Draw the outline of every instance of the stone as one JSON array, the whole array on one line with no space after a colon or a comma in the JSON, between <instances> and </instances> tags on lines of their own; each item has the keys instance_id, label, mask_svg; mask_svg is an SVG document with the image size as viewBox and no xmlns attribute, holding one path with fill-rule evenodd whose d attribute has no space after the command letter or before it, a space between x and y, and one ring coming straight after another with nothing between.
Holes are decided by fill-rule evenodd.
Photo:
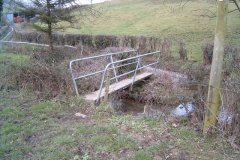
<instances>
[{"instance_id":1,"label":"stone","mask_svg":"<svg viewBox=\"0 0 240 160\"><path fill-rule=\"evenodd\" d=\"M188 116L192 111L193 113L194 108L192 102L189 102L185 104L181 104L176 107L172 112L173 115L177 117L179 117Z\"/></svg>"},{"instance_id":2,"label":"stone","mask_svg":"<svg viewBox=\"0 0 240 160\"><path fill-rule=\"evenodd\" d=\"M88 116L81 113L76 113L75 116L83 118L86 118Z\"/></svg>"}]
</instances>

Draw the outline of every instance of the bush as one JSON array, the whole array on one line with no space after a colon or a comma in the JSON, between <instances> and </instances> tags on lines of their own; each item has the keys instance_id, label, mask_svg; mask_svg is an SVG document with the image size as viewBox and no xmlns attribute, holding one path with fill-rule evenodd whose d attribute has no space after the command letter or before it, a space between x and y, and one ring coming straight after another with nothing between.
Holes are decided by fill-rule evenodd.
<instances>
[{"instance_id":1,"label":"bush","mask_svg":"<svg viewBox=\"0 0 240 160\"><path fill-rule=\"evenodd\" d=\"M99 50L108 47L128 47L137 49L140 53L144 53L158 50L162 50L163 54L167 54L170 55L171 48L172 44L172 40L168 38L164 38L163 44L161 44L161 40L160 38L152 37L148 37L140 36L142 37L134 36L124 36L102 35L95 35L97 36L82 34L66 34L54 33L53 36L54 45L69 45L73 46L82 45L85 47ZM38 43L45 44L48 42L46 37L47 36L39 32L15 32L14 36L14 40L21 41Z\"/></svg>"},{"instance_id":2,"label":"bush","mask_svg":"<svg viewBox=\"0 0 240 160\"><path fill-rule=\"evenodd\" d=\"M8 82L5 87L12 90L17 89L26 88L36 92L40 97L44 96L45 97L51 98L61 93L70 93L71 91L71 84L69 76L67 71L65 67L65 70L61 65L57 66L52 66L47 63L32 60L27 64L22 65L16 64L12 64L8 67L8 71L6 77L8 81Z\"/></svg>"},{"instance_id":3,"label":"bush","mask_svg":"<svg viewBox=\"0 0 240 160\"><path fill-rule=\"evenodd\" d=\"M225 45L224 49L225 55L225 59L231 60L233 63L240 60L240 46L226 45ZM201 48L202 48L203 56L203 61L204 65L210 65L212 62L213 54L214 44L212 43L207 43L203 44Z\"/></svg>"}]
</instances>

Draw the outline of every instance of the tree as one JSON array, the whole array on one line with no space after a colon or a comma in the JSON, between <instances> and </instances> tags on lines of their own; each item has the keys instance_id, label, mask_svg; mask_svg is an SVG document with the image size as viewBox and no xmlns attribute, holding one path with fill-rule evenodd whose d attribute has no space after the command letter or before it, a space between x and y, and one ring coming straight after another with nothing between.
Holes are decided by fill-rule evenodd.
<instances>
[{"instance_id":1,"label":"tree","mask_svg":"<svg viewBox=\"0 0 240 160\"><path fill-rule=\"evenodd\" d=\"M223 63L224 47L224 38L226 31L227 16L228 10L228 4L229 0L218 0L218 9L217 22L215 32L214 48L213 55L213 59L211 69L210 77L206 107L206 111L204 120L204 124L203 133L206 135L208 131L211 127L215 126L216 122L216 119L219 106L220 90L221 83L222 77L222 67Z\"/></svg>"},{"instance_id":2,"label":"tree","mask_svg":"<svg viewBox=\"0 0 240 160\"><path fill-rule=\"evenodd\" d=\"M83 6L77 3L77 0L28 0L32 2L27 4L22 2L17 2L18 6L22 9L19 9L26 14L24 15L36 15L37 22L33 24L34 28L47 34L48 38L49 48L50 46L50 52L52 53L54 48L53 47L53 31L64 29L64 26L60 26L59 23L62 22L66 22L70 24L76 21L74 14L72 12L73 10L86 8L88 6Z\"/></svg>"}]
</instances>

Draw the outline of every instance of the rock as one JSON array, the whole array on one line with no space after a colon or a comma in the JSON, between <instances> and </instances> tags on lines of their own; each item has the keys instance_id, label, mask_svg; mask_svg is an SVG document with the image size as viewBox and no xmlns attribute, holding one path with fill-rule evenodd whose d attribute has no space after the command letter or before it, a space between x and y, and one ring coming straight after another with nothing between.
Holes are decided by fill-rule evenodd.
<instances>
[{"instance_id":1,"label":"rock","mask_svg":"<svg viewBox=\"0 0 240 160\"><path fill-rule=\"evenodd\" d=\"M181 104L176 107L172 112L173 115L177 117L188 116L192 111L193 113L194 108L192 102L188 102L187 104Z\"/></svg>"},{"instance_id":2,"label":"rock","mask_svg":"<svg viewBox=\"0 0 240 160\"><path fill-rule=\"evenodd\" d=\"M220 111L218 114L217 120L218 118L218 123L223 124L221 123L231 124L232 123L232 119L233 117L232 113L225 111Z\"/></svg>"},{"instance_id":3,"label":"rock","mask_svg":"<svg viewBox=\"0 0 240 160\"><path fill-rule=\"evenodd\" d=\"M172 125L175 129L177 126L177 124L173 123Z\"/></svg>"},{"instance_id":4,"label":"rock","mask_svg":"<svg viewBox=\"0 0 240 160\"><path fill-rule=\"evenodd\" d=\"M81 113L76 113L75 116L83 118L86 118L88 116Z\"/></svg>"}]
</instances>

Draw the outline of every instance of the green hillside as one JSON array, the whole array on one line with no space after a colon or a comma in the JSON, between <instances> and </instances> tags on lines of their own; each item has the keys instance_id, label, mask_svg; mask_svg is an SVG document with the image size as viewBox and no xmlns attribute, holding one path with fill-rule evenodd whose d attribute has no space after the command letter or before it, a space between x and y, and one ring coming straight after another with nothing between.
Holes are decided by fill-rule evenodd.
<instances>
[{"instance_id":1,"label":"green hillside","mask_svg":"<svg viewBox=\"0 0 240 160\"><path fill-rule=\"evenodd\" d=\"M175 40L183 39L186 41L188 50L192 50L195 59L199 59L201 56L201 44L208 41L213 41L214 35L214 30L216 19L215 17L211 18L210 17L214 16L216 12L216 0L195 0L184 5L180 0L113 0L110 2L104 2L106 3L96 5L96 10L101 13L100 16L94 17L85 17L79 16L79 21L75 24L73 28L69 28L65 31L68 33L103 34L112 35L138 35L162 37L171 37ZM228 26L227 43L234 44L240 44L240 17L238 12L234 12L228 15ZM230 4L230 10L236 7L232 4Z\"/></svg>"}]
</instances>

